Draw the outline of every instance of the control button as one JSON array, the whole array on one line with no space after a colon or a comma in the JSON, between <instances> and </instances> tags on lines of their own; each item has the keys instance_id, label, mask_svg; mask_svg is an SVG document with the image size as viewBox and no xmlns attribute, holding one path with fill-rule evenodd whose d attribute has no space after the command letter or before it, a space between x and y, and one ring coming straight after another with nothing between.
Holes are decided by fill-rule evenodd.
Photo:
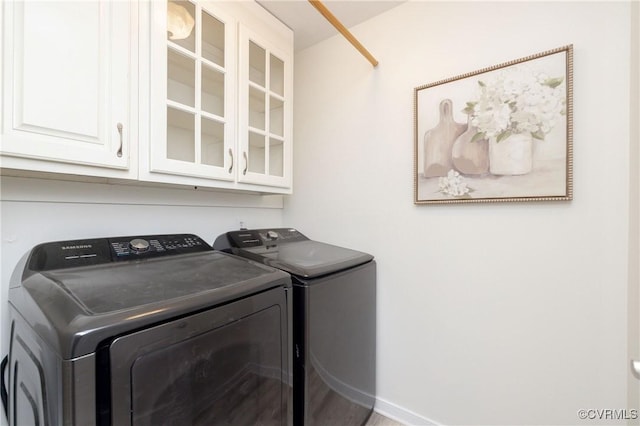
<instances>
[{"instance_id":1,"label":"control button","mask_svg":"<svg viewBox=\"0 0 640 426\"><path fill-rule=\"evenodd\" d=\"M134 239L129 242L129 244L130 248L135 252L140 253L145 252L150 249L149 248L149 242L143 239Z\"/></svg>"},{"instance_id":2,"label":"control button","mask_svg":"<svg viewBox=\"0 0 640 426\"><path fill-rule=\"evenodd\" d=\"M159 240L155 239L154 240L150 240L150 246L152 246L156 252L162 252L166 250Z\"/></svg>"},{"instance_id":3,"label":"control button","mask_svg":"<svg viewBox=\"0 0 640 426\"><path fill-rule=\"evenodd\" d=\"M276 231L270 230L271 231L267 231L267 237L272 240L278 239L279 235Z\"/></svg>"}]
</instances>

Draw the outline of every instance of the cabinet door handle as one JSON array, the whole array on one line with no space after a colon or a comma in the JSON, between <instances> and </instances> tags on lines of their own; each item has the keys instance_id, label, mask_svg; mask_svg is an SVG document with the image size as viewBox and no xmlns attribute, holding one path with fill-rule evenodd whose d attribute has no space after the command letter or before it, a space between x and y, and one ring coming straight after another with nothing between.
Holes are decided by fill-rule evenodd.
<instances>
[{"instance_id":1,"label":"cabinet door handle","mask_svg":"<svg viewBox=\"0 0 640 426\"><path fill-rule=\"evenodd\" d=\"M228 152L231 160L231 164L228 170L228 173L232 173L233 168L234 164L234 161L233 152L231 148L229 148Z\"/></svg>"},{"instance_id":2,"label":"cabinet door handle","mask_svg":"<svg viewBox=\"0 0 640 426\"><path fill-rule=\"evenodd\" d=\"M123 143L123 127L122 123L117 123L117 128L119 135L120 140L120 144L119 148L117 152L117 157L122 157Z\"/></svg>"},{"instance_id":3,"label":"cabinet door handle","mask_svg":"<svg viewBox=\"0 0 640 426\"><path fill-rule=\"evenodd\" d=\"M245 167L243 171L243 175L246 175L248 167L248 161L247 152L245 151L243 152L243 156L245 163Z\"/></svg>"}]
</instances>

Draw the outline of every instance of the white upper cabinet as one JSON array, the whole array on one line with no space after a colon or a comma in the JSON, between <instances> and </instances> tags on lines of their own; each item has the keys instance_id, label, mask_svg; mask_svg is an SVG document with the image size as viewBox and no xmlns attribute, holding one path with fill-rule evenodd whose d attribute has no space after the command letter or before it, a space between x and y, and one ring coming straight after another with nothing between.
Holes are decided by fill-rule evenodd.
<instances>
[{"instance_id":1,"label":"white upper cabinet","mask_svg":"<svg viewBox=\"0 0 640 426\"><path fill-rule=\"evenodd\" d=\"M3 2L3 37L2 78L3 90L1 146L2 168L8 168L111 177L136 178L137 158L137 121L132 119L137 110L133 94L137 96L136 73L137 35L131 31L131 23L137 20L137 6L125 1L54 2L50 1Z\"/></svg>"},{"instance_id":2,"label":"white upper cabinet","mask_svg":"<svg viewBox=\"0 0 640 426\"><path fill-rule=\"evenodd\" d=\"M277 40L240 25L239 124L240 132L239 139L242 156L242 167L239 171L239 181L285 187L291 187L292 86L292 53L280 47Z\"/></svg>"},{"instance_id":3,"label":"white upper cabinet","mask_svg":"<svg viewBox=\"0 0 640 426\"><path fill-rule=\"evenodd\" d=\"M2 174L45 172L69 175L79 179L89 176L268 193L290 193L292 184L292 126L293 32L254 1L125 0L53 1L7 1L0 4L0 17L2 38L0 148Z\"/></svg>"},{"instance_id":4,"label":"white upper cabinet","mask_svg":"<svg viewBox=\"0 0 640 426\"><path fill-rule=\"evenodd\" d=\"M235 105L237 80L236 75L236 21L232 16L215 7L215 2L203 5L186 1L172 1L166 2L151 2L152 23L150 45L151 53L150 92L150 171L220 180L234 180L234 155L236 134Z\"/></svg>"},{"instance_id":5,"label":"white upper cabinet","mask_svg":"<svg viewBox=\"0 0 640 426\"><path fill-rule=\"evenodd\" d=\"M148 119L142 107L142 122L149 122L147 131L142 130L140 140L140 176L142 180L189 185L279 193L291 192L291 177L293 32L254 2L208 2L171 0L150 2L149 31L141 31L141 46L148 44L149 58L140 62L148 64L148 69L141 65L141 103L148 96ZM148 95L142 92L149 87Z\"/></svg>"}]
</instances>

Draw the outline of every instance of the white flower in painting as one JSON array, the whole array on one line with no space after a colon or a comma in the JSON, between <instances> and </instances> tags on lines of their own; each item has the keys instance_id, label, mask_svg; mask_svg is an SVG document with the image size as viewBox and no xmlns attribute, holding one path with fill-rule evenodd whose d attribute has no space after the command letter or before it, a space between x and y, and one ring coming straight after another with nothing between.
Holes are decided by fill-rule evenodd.
<instances>
[{"instance_id":1,"label":"white flower in painting","mask_svg":"<svg viewBox=\"0 0 640 426\"><path fill-rule=\"evenodd\" d=\"M439 177L439 192L448 195L455 197L460 197L465 195L469 193L470 189L464 181L464 178L455 170L451 169L448 173L446 177Z\"/></svg>"},{"instance_id":2,"label":"white flower in painting","mask_svg":"<svg viewBox=\"0 0 640 426\"><path fill-rule=\"evenodd\" d=\"M497 73L493 78L487 81L478 80L479 94L476 100L468 102L464 112L470 115L470 123L478 129L477 138L486 138L493 142L499 142L514 133L530 133L534 138L543 140L546 134L553 129L559 117L565 114L565 90L563 78L551 78L543 73L535 74L527 65L519 65L506 68Z\"/></svg>"}]
</instances>

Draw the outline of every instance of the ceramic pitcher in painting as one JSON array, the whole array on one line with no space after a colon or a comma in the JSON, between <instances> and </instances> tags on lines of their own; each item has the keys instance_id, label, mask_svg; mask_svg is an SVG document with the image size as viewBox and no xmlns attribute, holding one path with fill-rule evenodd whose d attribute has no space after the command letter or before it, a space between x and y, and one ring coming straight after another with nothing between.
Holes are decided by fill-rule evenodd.
<instances>
[{"instance_id":1,"label":"ceramic pitcher in painting","mask_svg":"<svg viewBox=\"0 0 640 426\"><path fill-rule=\"evenodd\" d=\"M452 101L449 99L443 99L439 105L439 122L435 127L425 132L424 139L424 177L433 177L446 176L449 170L453 169L452 152L453 145L455 141L466 129L468 125L455 122L453 117L452 106Z\"/></svg>"},{"instance_id":2,"label":"ceramic pitcher in painting","mask_svg":"<svg viewBox=\"0 0 640 426\"><path fill-rule=\"evenodd\" d=\"M453 144L452 153L452 162L456 170L463 174L474 175L480 175L488 172L489 168L489 154L488 141L482 138L473 140L478 131L477 128L469 123L469 118L467 130L458 137Z\"/></svg>"},{"instance_id":3,"label":"ceramic pitcher in painting","mask_svg":"<svg viewBox=\"0 0 640 426\"><path fill-rule=\"evenodd\" d=\"M490 173L496 175L523 175L531 172L533 165L533 136L529 133L516 133L499 142L492 140L489 145Z\"/></svg>"}]
</instances>

